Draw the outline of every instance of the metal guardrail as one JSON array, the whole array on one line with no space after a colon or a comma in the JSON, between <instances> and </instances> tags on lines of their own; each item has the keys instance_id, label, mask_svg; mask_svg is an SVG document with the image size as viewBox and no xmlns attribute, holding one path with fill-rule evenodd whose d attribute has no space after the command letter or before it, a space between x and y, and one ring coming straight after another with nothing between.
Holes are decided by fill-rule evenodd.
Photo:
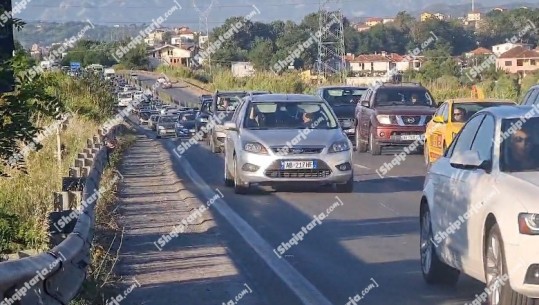
<instances>
[{"instance_id":1,"label":"metal guardrail","mask_svg":"<svg viewBox=\"0 0 539 305\"><path fill-rule=\"evenodd\" d=\"M93 237L95 218L94 209L97 199L91 202L87 199L95 196L99 188L101 177L107 161L106 148L102 145L100 137L96 136L88 141L88 147L83 154L83 158L78 158L75 162L75 166L70 169L70 178L79 178L84 181L81 196L74 196L85 202L76 220L74 227L64 240L47 252L33 256L11 261L0 262L0 305L34 305L38 304L49 305L66 305L76 296L80 289L86 276L86 270L90 262L90 250ZM66 200L62 197L64 204L60 205L63 212L72 211L69 202L65 204ZM108 135L117 135L119 124L108 130ZM69 189L69 186L63 185L63 190ZM99 136L105 136L101 130Z\"/></svg>"}]
</instances>

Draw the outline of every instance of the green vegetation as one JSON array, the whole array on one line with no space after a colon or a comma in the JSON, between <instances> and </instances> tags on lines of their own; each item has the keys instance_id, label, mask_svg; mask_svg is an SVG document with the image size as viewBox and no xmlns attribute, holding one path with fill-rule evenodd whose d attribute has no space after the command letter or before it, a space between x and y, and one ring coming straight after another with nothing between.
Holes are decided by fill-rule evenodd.
<instances>
[{"instance_id":1,"label":"green vegetation","mask_svg":"<svg viewBox=\"0 0 539 305\"><path fill-rule=\"evenodd\" d=\"M0 255L23 249L45 249L48 242L47 229L48 231L47 217L53 208L52 192L60 190L61 180L77 155L86 145L86 140L96 134L99 125L113 114L113 98L107 85L94 76L86 76L77 80L59 73L32 74L35 62L20 48L12 60L0 63L0 70L4 72L12 68L18 76L14 91L0 95L0 158L0 172L3 176L0 181ZM56 121L63 112L71 114L66 129L60 132L61 143L63 147L61 165L57 163ZM42 139L36 140L41 133L51 127ZM5 80L7 74L1 74L0 79Z\"/></svg>"}]
</instances>

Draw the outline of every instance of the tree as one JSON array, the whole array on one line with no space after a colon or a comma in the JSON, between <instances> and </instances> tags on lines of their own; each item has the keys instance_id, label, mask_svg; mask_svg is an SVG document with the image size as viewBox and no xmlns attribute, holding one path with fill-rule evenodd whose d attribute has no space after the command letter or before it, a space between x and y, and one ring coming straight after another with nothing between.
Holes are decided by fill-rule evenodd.
<instances>
[{"instance_id":1,"label":"tree","mask_svg":"<svg viewBox=\"0 0 539 305\"><path fill-rule=\"evenodd\" d=\"M265 70L269 69L271 63L269 59L273 56L274 52L274 48L273 43L270 39L257 38L252 49L249 52L248 56L249 60L253 63L254 68L257 70Z\"/></svg>"}]
</instances>

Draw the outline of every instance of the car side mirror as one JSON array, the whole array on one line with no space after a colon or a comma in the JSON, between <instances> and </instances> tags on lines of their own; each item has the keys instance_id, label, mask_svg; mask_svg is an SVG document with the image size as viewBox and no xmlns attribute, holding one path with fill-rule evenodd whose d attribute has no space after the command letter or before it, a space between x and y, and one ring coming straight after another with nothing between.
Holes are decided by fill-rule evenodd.
<instances>
[{"instance_id":1,"label":"car side mirror","mask_svg":"<svg viewBox=\"0 0 539 305\"><path fill-rule=\"evenodd\" d=\"M433 122L438 123L444 123L444 118L441 116L434 116L432 120Z\"/></svg>"},{"instance_id":2,"label":"car side mirror","mask_svg":"<svg viewBox=\"0 0 539 305\"><path fill-rule=\"evenodd\" d=\"M476 169L480 168L488 170L489 165L489 161L482 160L478 152L474 150L467 150L463 152L455 152L450 159L450 165L456 168L467 169Z\"/></svg>"},{"instance_id":3,"label":"car side mirror","mask_svg":"<svg viewBox=\"0 0 539 305\"><path fill-rule=\"evenodd\" d=\"M368 100L362 100L361 102L361 106L368 108L370 107L370 104Z\"/></svg>"},{"instance_id":4,"label":"car side mirror","mask_svg":"<svg viewBox=\"0 0 539 305\"><path fill-rule=\"evenodd\" d=\"M237 131L238 129L235 123L231 121L228 121L224 123L224 129L226 130L233 131Z\"/></svg>"}]
</instances>

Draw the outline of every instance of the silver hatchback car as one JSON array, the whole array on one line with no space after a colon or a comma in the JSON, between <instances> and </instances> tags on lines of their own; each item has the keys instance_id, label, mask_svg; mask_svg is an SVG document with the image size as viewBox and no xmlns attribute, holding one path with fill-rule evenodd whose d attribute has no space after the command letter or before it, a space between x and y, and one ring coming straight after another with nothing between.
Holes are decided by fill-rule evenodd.
<instances>
[{"instance_id":1,"label":"silver hatchback car","mask_svg":"<svg viewBox=\"0 0 539 305\"><path fill-rule=\"evenodd\" d=\"M233 186L236 193L246 193L251 185L267 185L290 184L291 182L314 183L323 185L335 184L338 192L353 192L353 175L351 143L341 128L335 115L327 103L319 98L310 95L296 94L264 94L245 97L236 110L231 121L225 122L224 127L226 131L224 180L227 186Z\"/></svg>"}]
</instances>

